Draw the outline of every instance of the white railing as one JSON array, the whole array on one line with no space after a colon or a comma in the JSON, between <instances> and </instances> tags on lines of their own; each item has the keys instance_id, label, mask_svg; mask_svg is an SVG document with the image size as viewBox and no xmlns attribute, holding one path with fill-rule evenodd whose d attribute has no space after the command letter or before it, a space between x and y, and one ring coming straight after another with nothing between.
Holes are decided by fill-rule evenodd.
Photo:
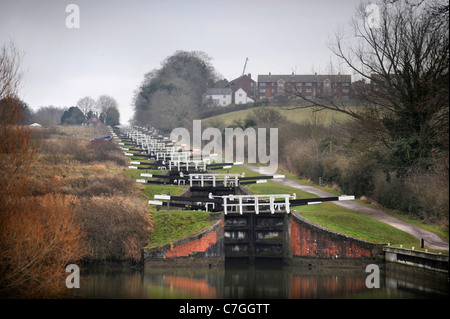
<instances>
[{"instance_id":1,"label":"white railing","mask_svg":"<svg viewBox=\"0 0 450 319\"><path fill-rule=\"evenodd\" d=\"M272 194L270 195L235 195L221 196L223 199L223 206L224 214L235 212L242 214L244 213L244 208L250 208L249 212L250 211L254 212L258 215L262 206L269 206L269 211L273 214L277 211L283 211L289 214L290 212L290 199L295 199L296 195L282 194ZM284 202L274 202L278 199L284 200ZM237 199L238 203L234 203Z\"/></svg>"},{"instance_id":2,"label":"white railing","mask_svg":"<svg viewBox=\"0 0 450 319\"><path fill-rule=\"evenodd\" d=\"M228 187L237 187L239 184L239 178L240 174L189 174L189 181L190 187L195 186L205 187L210 186L215 187L219 184Z\"/></svg>"}]
</instances>

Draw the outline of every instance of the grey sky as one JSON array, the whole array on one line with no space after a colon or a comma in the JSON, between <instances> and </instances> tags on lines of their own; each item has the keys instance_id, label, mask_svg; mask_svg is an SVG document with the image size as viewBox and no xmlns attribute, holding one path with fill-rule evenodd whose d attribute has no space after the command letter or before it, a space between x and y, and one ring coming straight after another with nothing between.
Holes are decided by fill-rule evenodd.
<instances>
[{"instance_id":1,"label":"grey sky","mask_svg":"<svg viewBox=\"0 0 450 319\"><path fill-rule=\"evenodd\" d=\"M146 72L159 67L162 61L177 50L202 51L209 55L217 72L229 80L241 76L246 56L249 59L245 73L250 73L255 81L258 74L289 74L293 72L298 74L315 72L324 73L332 55L325 43L339 25L348 25L360 0L317 0L313 1L293 0L261 1L245 0L210 1L202 0L121 0L70 0L0 0L0 45L12 39L24 54L23 66L24 82L19 96L34 109L44 105L74 106L79 98L90 96L96 99L103 94L112 95L119 103L122 124L126 124L133 113L132 99ZM66 6L73 3L80 7L80 29L70 29L66 27Z\"/></svg>"}]
</instances>

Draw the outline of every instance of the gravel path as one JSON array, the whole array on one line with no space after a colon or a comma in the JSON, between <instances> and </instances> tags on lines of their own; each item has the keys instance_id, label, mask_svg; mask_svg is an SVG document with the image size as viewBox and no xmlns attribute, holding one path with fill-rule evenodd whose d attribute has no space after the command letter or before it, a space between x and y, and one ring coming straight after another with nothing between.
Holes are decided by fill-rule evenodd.
<instances>
[{"instance_id":1,"label":"gravel path","mask_svg":"<svg viewBox=\"0 0 450 319\"><path fill-rule=\"evenodd\" d=\"M406 222L399 219L383 211L365 206L353 201L336 201L335 204L368 216L372 218L388 224L392 226L408 233L419 239L424 238L425 247L432 249L436 249L449 250L449 244L439 236L431 232ZM322 197L329 197L334 195L314 187L303 185L287 178L282 179L273 179L273 181L282 185L288 186ZM259 168L255 166L247 164L243 164L242 166L256 172L259 172Z\"/></svg>"}]
</instances>

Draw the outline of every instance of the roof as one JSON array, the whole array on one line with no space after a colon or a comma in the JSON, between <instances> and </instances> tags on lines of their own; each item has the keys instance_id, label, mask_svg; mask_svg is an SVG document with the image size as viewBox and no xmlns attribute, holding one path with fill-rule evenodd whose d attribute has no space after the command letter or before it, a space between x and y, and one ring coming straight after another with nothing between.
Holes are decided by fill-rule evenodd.
<instances>
[{"instance_id":1,"label":"roof","mask_svg":"<svg viewBox=\"0 0 450 319\"><path fill-rule=\"evenodd\" d=\"M221 79L223 80L220 80L214 83L214 88L224 88L230 83L225 79Z\"/></svg>"},{"instance_id":2,"label":"roof","mask_svg":"<svg viewBox=\"0 0 450 319\"><path fill-rule=\"evenodd\" d=\"M274 75L268 74L270 75L258 75L258 82L276 82L281 79L286 82L322 82L328 79L334 82L351 82L351 75L343 75L339 74L337 75L333 74L327 75L317 75L313 74L299 75L291 74L293 75Z\"/></svg>"},{"instance_id":3,"label":"roof","mask_svg":"<svg viewBox=\"0 0 450 319\"><path fill-rule=\"evenodd\" d=\"M242 75L237 78L236 78L229 82L231 83L235 82L241 79L243 79L251 82L255 82L251 77L251 75L249 74L247 75Z\"/></svg>"},{"instance_id":4,"label":"roof","mask_svg":"<svg viewBox=\"0 0 450 319\"><path fill-rule=\"evenodd\" d=\"M231 95L232 93L231 89L229 88L208 88L206 91L206 95Z\"/></svg>"},{"instance_id":5,"label":"roof","mask_svg":"<svg viewBox=\"0 0 450 319\"><path fill-rule=\"evenodd\" d=\"M100 120L96 114L94 114L85 122L88 123L93 123L91 122L97 123L101 123L103 124L101 120Z\"/></svg>"}]
</instances>

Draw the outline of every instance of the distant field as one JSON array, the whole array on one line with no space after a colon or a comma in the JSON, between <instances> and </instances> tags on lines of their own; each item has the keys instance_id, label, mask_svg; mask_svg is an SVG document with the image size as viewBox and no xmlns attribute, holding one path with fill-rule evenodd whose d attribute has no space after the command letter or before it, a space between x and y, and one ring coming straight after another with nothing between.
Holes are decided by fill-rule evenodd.
<instances>
[{"instance_id":1,"label":"distant field","mask_svg":"<svg viewBox=\"0 0 450 319\"><path fill-rule=\"evenodd\" d=\"M326 126L335 121L340 122L351 120L349 116L339 112L327 110L316 112L311 108L307 109L298 109L290 110L286 107L273 107L269 106L267 107L257 107L245 110L237 111L224 114L208 118L202 120L204 126L213 123L221 122L226 127L233 123L234 120L245 119L249 115L253 113L253 110L263 108L274 109L278 111L290 121L297 123L311 122L315 116L317 121Z\"/></svg>"}]
</instances>

